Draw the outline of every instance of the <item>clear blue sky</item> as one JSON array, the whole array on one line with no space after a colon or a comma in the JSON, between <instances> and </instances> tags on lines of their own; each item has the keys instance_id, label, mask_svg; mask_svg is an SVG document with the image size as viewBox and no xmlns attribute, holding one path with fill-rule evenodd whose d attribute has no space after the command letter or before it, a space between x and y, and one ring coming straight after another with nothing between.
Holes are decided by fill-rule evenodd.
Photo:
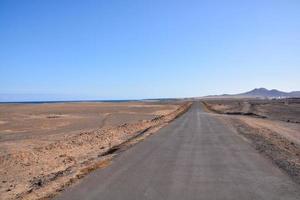
<instances>
[{"instance_id":1,"label":"clear blue sky","mask_svg":"<svg viewBox=\"0 0 300 200\"><path fill-rule=\"evenodd\" d=\"M75 96L81 98L119 99L169 97L184 97L226 93L237 93L259 87L275 88L288 91L300 89L300 0L294 0L225 0L214 1L188 0L117 0L81 0L40 0L32 1L0 0L0 94L21 94Z\"/></svg>"}]
</instances>

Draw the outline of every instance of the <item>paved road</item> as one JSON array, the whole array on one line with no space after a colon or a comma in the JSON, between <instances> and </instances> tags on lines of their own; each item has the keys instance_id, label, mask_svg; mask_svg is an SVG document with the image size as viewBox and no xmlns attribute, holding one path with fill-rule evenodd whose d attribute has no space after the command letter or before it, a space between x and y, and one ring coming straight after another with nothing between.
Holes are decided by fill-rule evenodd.
<instances>
[{"instance_id":1,"label":"paved road","mask_svg":"<svg viewBox=\"0 0 300 200\"><path fill-rule=\"evenodd\" d=\"M268 160L256 152L242 137L238 135L211 114L204 112L200 103L196 102L188 112L154 135L126 151L114 160L111 166L97 171L88 176L79 184L70 188L57 198L75 200L75 199L134 200L151 199L156 200L167 199L171 200L198 199L208 200L215 199L229 200L264 199L272 200L279 199L285 200L292 199L300 199L300 187L291 181L289 177L281 171Z\"/></svg>"}]
</instances>

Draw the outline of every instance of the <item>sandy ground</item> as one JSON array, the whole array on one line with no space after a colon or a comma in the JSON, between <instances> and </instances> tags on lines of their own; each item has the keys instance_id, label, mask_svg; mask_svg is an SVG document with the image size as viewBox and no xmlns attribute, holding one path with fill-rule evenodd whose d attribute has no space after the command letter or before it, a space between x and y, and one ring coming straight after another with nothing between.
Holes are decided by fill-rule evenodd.
<instances>
[{"instance_id":1,"label":"sandy ground","mask_svg":"<svg viewBox=\"0 0 300 200\"><path fill-rule=\"evenodd\" d=\"M245 138L261 153L269 158L280 168L291 176L294 181L300 184L300 124L298 123L300 120L300 101L294 102L291 104L286 104L279 101L269 101L265 100L260 102L256 100L255 102L239 100L219 100L215 101L205 101L204 103L209 111L219 114L215 115L220 118Z\"/></svg>"},{"instance_id":2,"label":"sandy ground","mask_svg":"<svg viewBox=\"0 0 300 200\"><path fill-rule=\"evenodd\" d=\"M71 134L74 130L74 132L109 126L118 125L122 123L130 123L145 119L145 120L150 119L158 115L162 115L176 109L176 104L151 103L135 102L129 102L127 103L68 103L46 104L0 104L0 141L20 140L47 136L44 138L48 141L50 135L55 135L55 137L65 134Z\"/></svg>"},{"instance_id":3,"label":"sandy ground","mask_svg":"<svg viewBox=\"0 0 300 200\"><path fill-rule=\"evenodd\" d=\"M107 157L111 156L108 152L114 147L119 145L125 142L139 134L150 129L154 130L164 125L186 110L189 104L178 102L165 103L157 102L129 102L127 103L70 103L48 104L20 104L10 105L4 104L0 105L0 175L1 179L0 186L0 199L38 199L49 197L77 180L94 169L104 166L107 161Z\"/></svg>"},{"instance_id":4,"label":"sandy ground","mask_svg":"<svg viewBox=\"0 0 300 200\"><path fill-rule=\"evenodd\" d=\"M205 100L206 105L212 110L218 113L225 114L232 114L255 115L256 117L267 118L273 120L278 120L288 122L296 123L300 123L300 99L276 100L271 100L249 99L216 99L214 100Z\"/></svg>"}]
</instances>

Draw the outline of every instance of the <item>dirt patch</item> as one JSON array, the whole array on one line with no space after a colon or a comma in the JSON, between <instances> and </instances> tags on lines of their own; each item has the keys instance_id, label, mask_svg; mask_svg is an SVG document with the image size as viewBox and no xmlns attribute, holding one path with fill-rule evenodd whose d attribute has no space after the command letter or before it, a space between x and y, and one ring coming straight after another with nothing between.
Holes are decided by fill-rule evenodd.
<instances>
[{"instance_id":1,"label":"dirt patch","mask_svg":"<svg viewBox=\"0 0 300 200\"><path fill-rule=\"evenodd\" d=\"M300 184L300 124L287 122L281 118L275 118L278 120L273 120L274 113L268 114L269 119L262 119L261 117L254 115L245 116L246 114L242 112L236 112L236 110L242 110L242 104L237 104L234 102L230 107L227 99L226 106L219 107L210 102L204 102L207 111L217 113L216 116L221 119L239 134L248 139L248 140L255 149L268 158L276 165L291 177L296 183ZM289 111L294 113L288 115L293 117L297 120L299 116L295 115L296 111ZM218 104L222 104L222 101L218 100ZM238 114L230 115L231 112ZM221 110L220 108L225 108L225 110ZM250 110L254 110L253 108L249 108ZM285 108L288 110L291 108Z\"/></svg>"},{"instance_id":2,"label":"dirt patch","mask_svg":"<svg viewBox=\"0 0 300 200\"><path fill-rule=\"evenodd\" d=\"M58 140L54 139L49 142L49 138L45 141L36 139L21 140L19 148L10 148L16 145L11 141L2 143L0 159L1 193L1 199L41 199L51 197L95 169L103 167L109 164L109 160L117 153L122 151L140 141L160 128L164 126L183 113L190 107L190 103L181 103L171 112L146 120L142 120L132 123L126 123L116 126L107 126L103 128L80 132L76 134L65 135ZM146 107L152 112L153 107ZM137 109L142 109L138 106Z\"/></svg>"},{"instance_id":3,"label":"dirt patch","mask_svg":"<svg viewBox=\"0 0 300 200\"><path fill-rule=\"evenodd\" d=\"M272 119L273 120L277 120L292 123L300 123L300 99L295 98L293 99L278 99L272 100L250 99L227 99L209 100L205 100L203 102L208 109L216 113L222 114L243 115L250 115L255 117Z\"/></svg>"},{"instance_id":4,"label":"dirt patch","mask_svg":"<svg viewBox=\"0 0 300 200\"><path fill-rule=\"evenodd\" d=\"M230 119L231 124L235 127L238 133L249 139L254 147L261 153L269 158L280 168L289 174L292 179L296 182L300 184L300 145L297 143L285 137L281 134L276 132L273 130L263 127L254 127L245 122L245 120L235 119Z\"/></svg>"},{"instance_id":5,"label":"dirt patch","mask_svg":"<svg viewBox=\"0 0 300 200\"><path fill-rule=\"evenodd\" d=\"M164 115L169 113L178 108L179 102L162 103L160 102L133 102L111 103L103 103L71 103L41 104L0 104L0 142L21 140L28 139L37 139L35 138L51 141L54 137L56 139L61 136L69 135L73 133L76 134L80 131L89 131L93 129L97 129L109 126L116 126L125 123L134 123L140 120L149 120L159 115Z\"/></svg>"}]
</instances>

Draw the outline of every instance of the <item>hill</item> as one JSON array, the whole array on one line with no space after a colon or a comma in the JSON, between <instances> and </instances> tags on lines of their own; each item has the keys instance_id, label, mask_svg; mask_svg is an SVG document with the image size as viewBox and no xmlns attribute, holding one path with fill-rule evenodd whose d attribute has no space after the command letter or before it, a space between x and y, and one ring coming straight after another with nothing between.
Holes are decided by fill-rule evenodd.
<instances>
[{"instance_id":1,"label":"hill","mask_svg":"<svg viewBox=\"0 0 300 200\"><path fill-rule=\"evenodd\" d=\"M275 89L267 90L269 89L263 88L256 88L250 91L238 94L232 94L214 95L204 97L206 98L243 98L241 97L248 98L287 98L300 97L300 91L298 91L286 92Z\"/></svg>"}]
</instances>

